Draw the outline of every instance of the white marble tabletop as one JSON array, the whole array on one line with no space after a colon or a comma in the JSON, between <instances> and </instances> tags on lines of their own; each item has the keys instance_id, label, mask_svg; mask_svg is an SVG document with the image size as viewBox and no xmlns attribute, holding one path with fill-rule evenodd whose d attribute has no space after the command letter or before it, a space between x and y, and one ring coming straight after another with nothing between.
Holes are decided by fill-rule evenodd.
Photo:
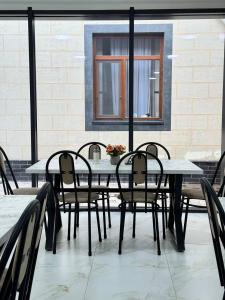
<instances>
[{"instance_id":1,"label":"white marble tabletop","mask_svg":"<svg viewBox=\"0 0 225 300\"><path fill-rule=\"evenodd\" d=\"M199 175L203 174L203 170L193 163L187 160L177 159L166 160L165 158L161 160L163 166L164 174L199 174ZM89 161L93 174L115 174L116 166L112 165L109 160L105 159L96 162L89 160ZM26 169L26 173L31 174L45 174L45 168L47 159L43 159ZM87 173L87 168L84 163L84 162L79 159L75 160L75 169L77 173ZM156 161L148 160L148 170L149 174L155 174L159 173L159 167ZM57 158L50 163L50 173L55 174L59 173L59 164ZM122 174L127 174L131 171L131 166L123 164L120 169Z\"/></svg>"},{"instance_id":2,"label":"white marble tabletop","mask_svg":"<svg viewBox=\"0 0 225 300\"><path fill-rule=\"evenodd\" d=\"M225 210L225 197L219 197L219 199L222 205L224 210Z\"/></svg>"},{"instance_id":3,"label":"white marble tabletop","mask_svg":"<svg viewBox=\"0 0 225 300\"><path fill-rule=\"evenodd\" d=\"M24 196L18 195L1 195L0 198L0 246L2 246L7 239L8 238L8 234L13 227L16 223L26 207L29 203L35 199L35 195L22 195Z\"/></svg>"}]
</instances>

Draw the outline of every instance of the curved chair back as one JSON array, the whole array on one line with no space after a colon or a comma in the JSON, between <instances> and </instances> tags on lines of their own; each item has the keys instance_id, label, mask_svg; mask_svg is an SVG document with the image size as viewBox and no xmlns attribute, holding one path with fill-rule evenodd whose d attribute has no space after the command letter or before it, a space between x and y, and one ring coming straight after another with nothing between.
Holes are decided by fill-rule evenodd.
<instances>
[{"instance_id":1,"label":"curved chair back","mask_svg":"<svg viewBox=\"0 0 225 300\"><path fill-rule=\"evenodd\" d=\"M81 153L82 151L83 150L88 147L88 159L94 159L94 153L97 149L97 151L99 155L99 159L101 159L102 153L102 148L106 149L106 145L100 142L89 142L83 145L78 149L77 153ZM106 186L109 186L110 179L110 175L108 175L107 178L106 182ZM98 178L98 183L100 186L101 182L101 176L99 173ZM79 181L80 179L78 175L77 177L78 181L78 185L80 183Z\"/></svg>"},{"instance_id":2,"label":"curved chair back","mask_svg":"<svg viewBox=\"0 0 225 300\"><path fill-rule=\"evenodd\" d=\"M154 195L154 201L156 202L158 198L159 190L162 182L163 172L163 167L161 161L157 157L152 154L148 153L147 151L143 151L139 150L140 151L133 151L128 153L121 158L116 167L116 176L119 189L120 195L122 202L126 202L124 196L123 187L122 183L124 182L124 175L123 166L128 160L131 168L129 175L129 189L131 197L130 201L133 201L134 193L138 191L142 193L145 205L145 209L147 210L148 194L150 191L148 187L148 183L151 176L157 173L158 179L156 184L156 188L152 192ZM151 164L154 163L158 166L158 172L151 172ZM151 155L151 162L147 160L147 155ZM142 185L139 190L137 185Z\"/></svg>"},{"instance_id":3,"label":"curved chair back","mask_svg":"<svg viewBox=\"0 0 225 300\"><path fill-rule=\"evenodd\" d=\"M49 182L46 182L42 187L38 193L36 197L40 204L40 211L39 220L37 226L36 240L34 248L34 253L32 257L32 262L30 266L30 270L29 274L30 274L27 286L27 291L26 289L27 297L28 300L30 296L33 279L34 272L35 270L36 262L38 254L39 246L42 232L45 218L45 214L47 207L51 191L51 186Z\"/></svg>"},{"instance_id":4,"label":"curved chair back","mask_svg":"<svg viewBox=\"0 0 225 300\"><path fill-rule=\"evenodd\" d=\"M9 160L6 154L6 153L2 147L0 147L0 174L3 186L4 192L6 195L9 194L13 194L12 188L9 183L9 180L7 171L7 169L13 181L16 188L18 188L18 184L16 179L12 168Z\"/></svg>"},{"instance_id":5,"label":"curved chair back","mask_svg":"<svg viewBox=\"0 0 225 300\"><path fill-rule=\"evenodd\" d=\"M38 200L33 200L27 207L22 214L20 218L14 227L11 235L3 251L0 261L0 299L16 299L16 292L19 291L19 299L30 299L26 297L28 283L29 281L31 267L37 235L37 229L39 220L40 212L40 204Z\"/></svg>"},{"instance_id":6,"label":"curved chair back","mask_svg":"<svg viewBox=\"0 0 225 300\"><path fill-rule=\"evenodd\" d=\"M158 157L159 151L160 150L162 150L165 154L167 159L170 159L171 157L169 152L166 147L159 143L155 142L148 142L144 143L140 145L135 149L137 150L141 150L141 148L145 147L146 145L146 147L145 151L148 152L153 155L157 157ZM151 156L148 155L148 159L151 159Z\"/></svg>"},{"instance_id":7,"label":"curved chair back","mask_svg":"<svg viewBox=\"0 0 225 300\"><path fill-rule=\"evenodd\" d=\"M79 184L76 174L75 159L79 158L81 163L85 164L86 168L86 172L85 173L88 177L88 200L90 201L92 181L92 171L90 165L86 159L80 154L76 152L69 150L62 150L56 152L49 157L46 164L46 181L49 181L54 191L55 196L57 200L59 200L58 195L59 191L62 196L64 211L65 209L65 192L67 187L71 188L71 184L74 193L74 197L75 203L78 202L77 188ZM60 187L56 187L51 173L50 166L51 162L55 160L59 161L58 162L59 172L59 183Z\"/></svg>"},{"instance_id":8,"label":"curved chair back","mask_svg":"<svg viewBox=\"0 0 225 300\"><path fill-rule=\"evenodd\" d=\"M221 243L225 249L225 236L224 232L225 220L225 213L223 208L212 186L206 178L202 178L201 180L201 184L207 207L210 227L217 264L218 270L221 286L225 286L225 271L223 257L221 247Z\"/></svg>"},{"instance_id":9,"label":"curved chair back","mask_svg":"<svg viewBox=\"0 0 225 300\"><path fill-rule=\"evenodd\" d=\"M94 157L94 151L96 151L96 149L99 153L99 159L101 159L101 147L106 148L106 145L100 142L89 142L83 145L78 149L77 153L81 153L82 150L88 147L88 159L93 159Z\"/></svg>"}]
</instances>

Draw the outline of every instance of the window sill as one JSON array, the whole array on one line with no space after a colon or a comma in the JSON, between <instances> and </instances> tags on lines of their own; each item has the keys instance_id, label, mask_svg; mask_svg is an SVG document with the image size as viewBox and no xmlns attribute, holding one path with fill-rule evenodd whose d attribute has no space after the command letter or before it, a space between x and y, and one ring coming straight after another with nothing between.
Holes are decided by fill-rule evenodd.
<instances>
[{"instance_id":1,"label":"window sill","mask_svg":"<svg viewBox=\"0 0 225 300\"><path fill-rule=\"evenodd\" d=\"M126 119L126 121L118 120L96 120L91 123L94 125L129 125L129 123ZM132 123L135 125L164 125L164 121L162 120L138 120L137 122L137 120Z\"/></svg>"}]
</instances>

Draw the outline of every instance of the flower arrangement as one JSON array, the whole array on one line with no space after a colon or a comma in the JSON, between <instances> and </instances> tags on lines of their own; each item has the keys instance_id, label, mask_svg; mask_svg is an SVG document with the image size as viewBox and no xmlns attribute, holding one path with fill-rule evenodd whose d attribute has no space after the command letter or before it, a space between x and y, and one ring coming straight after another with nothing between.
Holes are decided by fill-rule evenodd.
<instances>
[{"instance_id":1,"label":"flower arrangement","mask_svg":"<svg viewBox=\"0 0 225 300\"><path fill-rule=\"evenodd\" d=\"M107 144L106 150L107 154L111 156L117 156L121 155L126 152L126 147L120 144L116 145L113 145L109 144L108 146Z\"/></svg>"}]
</instances>

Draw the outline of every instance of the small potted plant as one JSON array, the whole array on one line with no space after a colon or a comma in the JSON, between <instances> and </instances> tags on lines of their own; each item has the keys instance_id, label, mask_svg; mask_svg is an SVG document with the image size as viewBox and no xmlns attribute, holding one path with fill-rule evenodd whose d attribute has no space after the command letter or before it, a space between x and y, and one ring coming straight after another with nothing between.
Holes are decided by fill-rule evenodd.
<instances>
[{"instance_id":1,"label":"small potted plant","mask_svg":"<svg viewBox=\"0 0 225 300\"><path fill-rule=\"evenodd\" d=\"M121 155L126 152L126 147L120 144L114 145L109 144L108 146L107 144L106 151L109 156L110 154L110 160L112 165L117 165L117 163L118 163L120 159L120 155Z\"/></svg>"}]
</instances>

